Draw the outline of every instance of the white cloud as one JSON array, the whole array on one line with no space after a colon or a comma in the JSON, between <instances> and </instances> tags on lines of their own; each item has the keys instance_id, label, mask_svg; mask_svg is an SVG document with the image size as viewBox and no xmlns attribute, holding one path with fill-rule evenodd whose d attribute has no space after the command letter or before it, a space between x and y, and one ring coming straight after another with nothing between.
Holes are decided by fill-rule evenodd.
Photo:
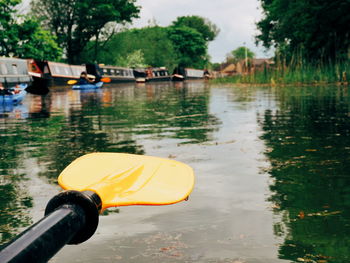
<instances>
[{"instance_id":1,"label":"white cloud","mask_svg":"<svg viewBox=\"0 0 350 263\"><path fill-rule=\"evenodd\" d=\"M217 25L221 30L218 36L209 46L209 52L214 62L218 62L223 61L227 53L240 46L244 43L260 57L266 56L263 52L263 48L257 48L254 43L254 37L257 33L255 23L261 19L261 12L259 8L260 4L258 0L211 0L179 0L175 1L171 0L138 0L137 4L142 7L140 15L140 19L135 20L134 27L142 27L148 24L148 20L155 19L160 26L167 26L179 16L194 15L204 16Z\"/></svg>"}]
</instances>

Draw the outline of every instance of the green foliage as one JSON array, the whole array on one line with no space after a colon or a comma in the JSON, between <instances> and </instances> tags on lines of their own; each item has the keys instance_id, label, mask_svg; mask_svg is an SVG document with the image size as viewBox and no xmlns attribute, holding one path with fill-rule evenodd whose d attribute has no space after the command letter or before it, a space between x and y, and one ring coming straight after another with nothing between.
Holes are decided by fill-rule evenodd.
<instances>
[{"instance_id":1,"label":"green foliage","mask_svg":"<svg viewBox=\"0 0 350 263\"><path fill-rule=\"evenodd\" d=\"M279 50L284 50L284 55L287 59L291 59L291 56L298 54L307 60L313 62L333 60L331 61L344 61L349 59L348 51L350 46L350 39L349 30L350 18L349 14L350 6L350 2L342 0L327 0L323 1L313 0L308 1L268 0L261 0L262 7L265 15L263 19L256 24L261 33L256 38L257 42L262 42L264 46L268 48L274 46Z\"/></svg>"},{"instance_id":2,"label":"green foliage","mask_svg":"<svg viewBox=\"0 0 350 263\"><path fill-rule=\"evenodd\" d=\"M235 60L238 61L245 59L246 57L252 59L255 57L255 53L250 50L250 49L243 46L237 48L231 52L232 55Z\"/></svg>"},{"instance_id":3,"label":"green foliage","mask_svg":"<svg viewBox=\"0 0 350 263\"><path fill-rule=\"evenodd\" d=\"M62 50L56 42L56 38L50 34L50 32L41 28L40 23L36 20L32 18L28 17L19 27L19 43L17 48L16 53L19 57L27 58L31 58L45 60L58 60L62 55Z\"/></svg>"},{"instance_id":4,"label":"green foliage","mask_svg":"<svg viewBox=\"0 0 350 263\"><path fill-rule=\"evenodd\" d=\"M15 18L15 6L22 2L19 0L0 0L0 55L8 56L9 53L13 53L16 47L18 40L18 28L16 24Z\"/></svg>"},{"instance_id":5,"label":"green foliage","mask_svg":"<svg viewBox=\"0 0 350 263\"><path fill-rule=\"evenodd\" d=\"M208 20L204 18L196 16L191 16L187 17L179 17L170 27L161 27L154 25L139 29L126 30L113 36L108 42L102 41L94 43L90 42L83 52L82 60L93 62L97 61L101 63L112 65L127 65L129 60L127 57L131 54L137 54L138 51L142 51L144 60L143 63L147 65L156 67L165 66L171 71L175 66L202 68L207 66L209 62L209 57L207 53L208 42L214 39L219 31L217 27ZM94 55L96 49L100 50L97 56Z\"/></svg>"},{"instance_id":6,"label":"green foliage","mask_svg":"<svg viewBox=\"0 0 350 263\"><path fill-rule=\"evenodd\" d=\"M144 56L142 51L140 50L135 50L135 51L129 54L124 58L126 59L121 58L119 63L117 64L124 67L146 67Z\"/></svg>"},{"instance_id":7,"label":"green foliage","mask_svg":"<svg viewBox=\"0 0 350 263\"><path fill-rule=\"evenodd\" d=\"M25 58L48 59L54 60L60 58L62 51L57 44L49 32L42 29L38 21L31 17L26 17L18 15L15 7L22 1L19 0L0 0L0 55L8 56L11 54L15 56ZM17 22L18 18L25 21L21 23Z\"/></svg>"},{"instance_id":8,"label":"green foliage","mask_svg":"<svg viewBox=\"0 0 350 263\"><path fill-rule=\"evenodd\" d=\"M192 28L186 27L185 26L179 27L171 26L168 30L169 37L173 43L174 46L178 53L179 62L179 66L184 67L196 67L203 68L207 63L207 44L201 33L196 30Z\"/></svg>"},{"instance_id":9,"label":"green foliage","mask_svg":"<svg viewBox=\"0 0 350 263\"><path fill-rule=\"evenodd\" d=\"M111 22L122 23L131 22L132 19L137 17L139 12L139 7L135 6L135 0L63 0L59 1L53 0L34 0L32 3L32 13L42 19L44 25L54 33L57 38L58 42L66 51L67 58L70 63L75 63L80 62L80 55L87 44L93 37L99 39L101 31L107 23Z\"/></svg>"},{"instance_id":10,"label":"green foliage","mask_svg":"<svg viewBox=\"0 0 350 263\"><path fill-rule=\"evenodd\" d=\"M349 81L348 72L350 72L350 63L339 63L337 64L319 65L305 64L298 67L284 67L279 65L246 75L237 75L213 80L217 83L237 83L258 84L281 85L286 85L291 84L295 85L310 84L342 83L346 83Z\"/></svg>"},{"instance_id":11,"label":"green foliage","mask_svg":"<svg viewBox=\"0 0 350 263\"><path fill-rule=\"evenodd\" d=\"M200 33L201 33L205 41L211 41L215 39L215 38L219 33L219 28L209 20L205 18L198 16L181 16L183 17L179 17L171 24L175 27L187 27L192 28L196 30Z\"/></svg>"},{"instance_id":12,"label":"green foliage","mask_svg":"<svg viewBox=\"0 0 350 263\"><path fill-rule=\"evenodd\" d=\"M168 37L167 30L168 29L156 26L154 27L144 27L146 28L128 30L117 34L107 43L100 43L100 50L96 60L107 65L117 65L121 66L125 65L125 58L131 54L135 54L138 52L142 52L143 56L143 60L142 64L158 67L165 66L168 68L173 68L177 63L177 59L175 50L171 40ZM87 61L93 57L91 48L94 43L90 43L89 47L85 49L84 56Z\"/></svg>"}]
</instances>

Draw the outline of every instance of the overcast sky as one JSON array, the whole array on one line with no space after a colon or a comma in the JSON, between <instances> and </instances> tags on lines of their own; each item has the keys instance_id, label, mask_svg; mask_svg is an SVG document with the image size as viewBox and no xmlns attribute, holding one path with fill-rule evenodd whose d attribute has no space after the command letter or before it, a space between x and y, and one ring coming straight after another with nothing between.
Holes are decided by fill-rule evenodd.
<instances>
[{"instance_id":1,"label":"overcast sky","mask_svg":"<svg viewBox=\"0 0 350 263\"><path fill-rule=\"evenodd\" d=\"M260 58L271 56L272 52L265 53L263 47L257 48L254 43L254 37L257 33L255 23L261 19L262 14L259 0L137 0L137 5L141 6L140 18L135 20L132 27L143 27L148 25L150 20L155 19L160 26L167 26L179 16L197 15L207 18L220 28L220 32L216 39L209 44L209 53L213 62L220 62L224 61L226 54L240 46L245 45L250 49ZM23 0L23 4L26 8L30 0Z\"/></svg>"},{"instance_id":2,"label":"overcast sky","mask_svg":"<svg viewBox=\"0 0 350 263\"><path fill-rule=\"evenodd\" d=\"M167 26L179 16L197 15L208 18L212 22L220 28L220 32L216 39L209 44L209 53L212 58L212 62L222 62L225 58L227 53L246 43L247 47L253 51L259 57L266 57L271 55L271 51L266 55L263 48L257 48L254 43L254 37L257 33L255 23L259 21L262 15L259 0L167 0L137 0L137 4L142 7L139 19L135 20L133 24L134 27L142 27L148 25L150 19L155 19L160 26Z\"/></svg>"}]
</instances>

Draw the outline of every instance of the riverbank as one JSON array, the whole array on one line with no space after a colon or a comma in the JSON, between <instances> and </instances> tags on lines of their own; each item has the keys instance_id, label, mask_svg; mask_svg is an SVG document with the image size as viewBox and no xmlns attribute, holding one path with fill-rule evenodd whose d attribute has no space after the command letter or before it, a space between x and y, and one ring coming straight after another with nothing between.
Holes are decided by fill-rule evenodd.
<instances>
[{"instance_id":1,"label":"riverbank","mask_svg":"<svg viewBox=\"0 0 350 263\"><path fill-rule=\"evenodd\" d=\"M214 83L223 84L225 83L264 85L275 86L273 85L286 86L291 85L295 86L314 85L327 85L331 84L342 85L349 85L350 71L350 67L349 62L345 64L341 64L324 66L303 65L295 67L279 66L271 68L265 68L264 70L249 74L239 74L215 79L210 82Z\"/></svg>"}]
</instances>

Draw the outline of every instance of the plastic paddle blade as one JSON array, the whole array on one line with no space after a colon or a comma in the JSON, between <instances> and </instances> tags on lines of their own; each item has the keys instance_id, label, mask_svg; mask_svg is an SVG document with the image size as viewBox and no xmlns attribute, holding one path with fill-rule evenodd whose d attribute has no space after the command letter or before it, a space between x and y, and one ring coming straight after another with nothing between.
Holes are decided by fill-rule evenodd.
<instances>
[{"instance_id":1,"label":"plastic paddle blade","mask_svg":"<svg viewBox=\"0 0 350 263\"><path fill-rule=\"evenodd\" d=\"M67 83L69 85L73 85L77 83L79 81L75 80L68 80Z\"/></svg>"},{"instance_id":2,"label":"plastic paddle blade","mask_svg":"<svg viewBox=\"0 0 350 263\"><path fill-rule=\"evenodd\" d=\"M111 81L111 79L107 77L103 77L105 78L101 78L101 81L105 83L110 83Z\"/></svg>"},{"instance_id":3,"label":"plastic paddle blade","mask_svg":"<svg viewBox=\"0 0 350 263\"><path fill-rule=\"evenodd\" d=\"M118 153L91 153L83 156L77 159L64 169L57 180L63 189L70 190L76 190L80 191L89 190L93 191L99 195L102 201L103 209L114 206L141 205L161 205L172 204L186 199L192 191L194 184L194 174L192 168L185 164L172 160L148 156Z\"/></svg>"}]
</instances>

